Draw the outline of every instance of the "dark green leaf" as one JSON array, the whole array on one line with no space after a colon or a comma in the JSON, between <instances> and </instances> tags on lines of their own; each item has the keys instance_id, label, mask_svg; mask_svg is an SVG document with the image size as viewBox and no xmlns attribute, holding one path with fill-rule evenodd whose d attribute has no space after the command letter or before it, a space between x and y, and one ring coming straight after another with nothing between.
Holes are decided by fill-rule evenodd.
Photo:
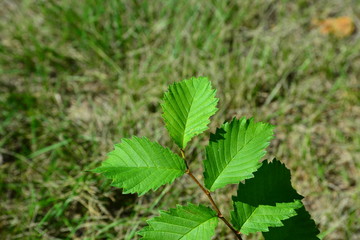
<instances>
[{"instance_id":1,"label":"dark green leaf","mask_svg":"<svg viewBox=\"0 0 360 240\"><path fill-rule=\"evenodd\" d=\"M282 163L275 159L272 163L264 162L262 166L258 171L254 173L254 178L246 180L245 183L240 183L238 187L238 195L233 197L234 211L231 213L232 221L237 230L245 234L254 233L252 232L268 231L270 227L276 227L283 226L282 220L287 219L296 215L296 209L302 207L301 199L304 198L300 195L291 187L291 182L290 172Z\"/></svg>"},{"instance_id":2,"label":"dark green leaf","mask_svg":"<svg viewBox=\"0 0 360 240\"><path fill-rule=\"evenodd\" d=\"M320 240L317 236L320 232L317 228L315 222L311 218L310 214L306 211L305 206L301 208L296 210L297 215L288 219L283 222L284 226L275 228L269 228L269 232L264 232L263 235L265 238L265 240L289 240L287 239L296 240Z\"/></svg>"}]
</instances>

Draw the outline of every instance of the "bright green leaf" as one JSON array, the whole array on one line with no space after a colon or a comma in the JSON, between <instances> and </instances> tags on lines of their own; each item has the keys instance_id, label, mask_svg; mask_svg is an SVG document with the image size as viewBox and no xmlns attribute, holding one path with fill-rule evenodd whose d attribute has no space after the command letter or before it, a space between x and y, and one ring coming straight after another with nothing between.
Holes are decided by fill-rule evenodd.
<instances>
[{"instance_id":1,"label":"bright green leaf","mask_svg":"<svg viewBox=\"0 0 360 240\"><path fill-rule=\"evenodd\" d=\"M209 118L217 111L216 107L218 100L215 96L216 91L212 89L210 81L204 77L200 77L198 78L193 78L172 84L164 96L164 101L162 105L163 111L163 118L167 128L171 137L180 148L184 149L189 141L195 136L203 132L208 129L208 125L210 122Z\"/></svg>"},{"instance_id":2,"label":"bright green leaf","mask_svg":"<svg viewBox=\"0 0 360 240\"><path fill-rule=\"evenodd\" d=\"M211 209L202 205L197 206L189 203L187 206L179 206L175 209L171 209L168 211L160 211L160 216L146 221L149 225L140 231L138 234L142 236L144 240L158 240L162 239L171 240L209 240L214 235L216 225L217 227L218 221L217 214Z\"/></svg>"},{"instance_id":3,"label":"bright green leaf","mask_svg":"<svg viewBox=\"0 0 360 240\"><path fill-rule=\"evenodd\" d=\"M270 232L264 232L263 235L266 240L289 240L287 239L296 240L320 240L317 236L320 232L316 226L315 222L311 218L310 214L306 211L305 206L301 208L296 210L297 215L288 219L283 222L284 226L275 228L269 228Z\"/></svg>"},{"instance_id":4,"label":"bright green leaf","mask_svg":"<svg viewBox=\"0 0 360 240\"><path fill-rule=\"evenodd\" d=\"M183 159L166 148L155 142L152 142L148 139L144 137L142 138L134 137L131 139L123 139L121 143L115 145L115 150L109 153L107 158L100 167L93 170L93 172L100 173L109 179L113 180L112 185L124 189L124 193L139 193L140 196L152 189L155 190L164 184L173 182L175 178L183 175L185 171L186 167Z\"/></svg>"},{"instance_id":5,"label":"bright green leaf","mask_svg":"<svg viewBox=\"0 0 360 240\"><path fill-rule=\"evenodd\" d=\"M299 209L302 205L301 201L297 200L289 203L278 203L274 206L264 205L252 206L248 204L240 202L234 202L234 210L231 214L232 222L235 228L244 234L259 232L264 232L269 231L269 227L279 227L284 225L280 220L284 220L296 215L295 209Z\"/></svg>"},{"instance_id":6,"label":"bright green leaf","mask_svg":"<svg viewBox=\"0 0 360 240\"><path fill-rule=\"evenodd\" d=\"M204 162L205 172L204 170L205 185L211 192L228 184L234 184L245 179L253 177L253 172L257 170L261 165L259 161L266 153L265 148L269 145L269 141L273 138L273 126L269 124L260 122L255 123L253 119L240 118L239 120L234 118L232 122L223 124L221 128L217 129L216 133L210 135L210 142L206 149L206 159Z\"/></svg>"},{"instance_id":7,"label":"bright green leaf","mask_svg":"<svg viewBox=\"0 0 360 240\"><path fill-rule=\"evenodd\" d=\"M283 226L282 220L284 220L296 215L296 209L302 207L301 199L304 198L300 195L292 188L290 172L280 161L275 159L269 164L266 160L258 171L254 173L254 178L246 180L245 183L240 183L238 187L238 195L233 198L234 210L231 214L232 222L237 230L245 234L254 233L252 232L268 231L270 227L276 227Z\"/></svg>"}]
</instances>

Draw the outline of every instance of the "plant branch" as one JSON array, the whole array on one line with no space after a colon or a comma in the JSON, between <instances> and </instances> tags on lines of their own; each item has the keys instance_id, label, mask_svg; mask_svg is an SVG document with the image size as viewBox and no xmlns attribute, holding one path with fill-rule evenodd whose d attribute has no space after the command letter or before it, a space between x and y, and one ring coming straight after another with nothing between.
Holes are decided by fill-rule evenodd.
<instances>
[{"instance_id":1,"label":"plant branch","mask_svg":"<svg viewBox=\"0 0 360 240\"><path fill-rule=\"evenodd\" d=\"M241 233L235 229L223 215L219 208L213 199L210 192L201 184L191 172L185 159L185 154L182 148L181 150L181 155L184 160L186 164L187 169L186 170L186 174L190 176L190 177L200 188L206 195L208 198L212 206L215 210L217 213L218 218L220 218L232 231L235 235L236 235L237 239L242 240Z\"/></svg>"}]
</instances>

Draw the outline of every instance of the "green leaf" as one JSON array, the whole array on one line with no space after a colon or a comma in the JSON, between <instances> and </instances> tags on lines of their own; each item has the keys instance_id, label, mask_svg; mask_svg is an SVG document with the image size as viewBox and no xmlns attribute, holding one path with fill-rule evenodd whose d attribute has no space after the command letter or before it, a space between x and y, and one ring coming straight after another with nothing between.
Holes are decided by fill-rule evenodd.
<instances>
[{"instance_id":1,"label":"green leaf","mask_svg":"<svg viewBox=\"0 0 360 240\"><path fill-rule=\"evenodd\" d=\"M211 134L210 138L210 142L206 149L206 159L204 162L205 172L204 170L205 185L211 192L228 184L234 184L245 179L253 177L253 172L257 170L261 165L259 161L266 153L265 148L269 145L269 141L273 138L273 126L267 123L263 123L261 122L255 123L253 119L246 119L245 117L238 120L234 118L232 122L223 124L221 128L218 128L215 134Z\"/></svg>"},{"instance_id":2,"label":"green leaf","mask_svg":"<svg viewBox=\"0 0 360 240\"><path fill-rule=\"evenodd\" d=\"M93 172L100 173L109 179L112 179L112 185L124 189L124 193L134 193L136 192L142 195L152 189L155 190L164 184L173 182L175 178L183 175L185 171L186 167L183 159L166 148L155 142L152 142L148 139L144 137L142 138L135 137L131 139L123 139L121 143L115 145L115 150L109 153L107 158L100 167L93 170Z\"/></svg>"},{"instance_id":3,"label":"green leaf","mask_svg":"<svg viewBox=\"0 0 360 240\"><path fill-rule=\"evenodd\" d=\"M254 178L246 180L245 183L240 183L238 187L238 195L233 198L234 210L231 214L232 222L237 230L245 234L262 231L269 231L269 227L276 227L283 226L282 220L284 220L296 215L296 209L302 207L301 199L304 198L300 195L292 188L291 183L290 171L278 160L274 159L270 164L266 160L258 171L254 173Z\"/></svg>"},{"instance_id":4,"label":"green leaf","mask_svg":"<svg viewBox=\"0 0 360 240\"><path fill-rule=\"evenodd\" d=\"M259 232L264 232L269 231L269 227L276 227L283 226L282 220L284 220L296 215L295 209L300 208L302 205L301 201L298 200L290 203L278 203L274 206L264 205L252 206L248 204L240 202L234 202L234 210L231 214L232 222L235 228L244 234Z\"/></svg>"},{"instance_id":5,"label":"green leaf","mask_svg":"<svg viewBox=\"0 0 360 240\"><path fill-rule=\"evenodd\" d=\"M160 216L146 221L149 225L137 233L142 236L144 240L157 240L161 239L172 240L194 240L192 239L201 240L206 240L211 239L215 232L215 227L217 226L218 222L217 214L211 209L202 205L197 206L189 203L187 206L180 206L178 205L176 209L171 209L168 211L160 211Z\"/></svg>"},{"instance_id":6,"label":"green leaf","mask_svg":"<svg viewBox=\"0 0 360 240\"><path fill-rule=\"evenodd\" d=\"M208 125L210 122L209 118L217 111L216 107L218 100L215 96L216 91L212 89L210 81L204 77L194 78L193 78L172 84L164 96L164 101L162 105L163 111L163 118L167 128L171 137L180 148L184 149L189 141L195 136L203 132L208 129Z\"/></svg>"},{"instance_id":7,"label":"green leaf","mask_svg":"<svg viewBox=\"0 0 360 240\"><path fill-rule=\"evenodd\" d=\"M306 211L305 206L301 208L296 210L297 215L288 219L283 222L284 226L275 228L269 228L270 232L264 232L263 235L266 240L286 240L290 239L295 240L320 240L317 236L320 232L316 226L315 222L311 218L310 214Z\"/></svg>"}]
</instances>

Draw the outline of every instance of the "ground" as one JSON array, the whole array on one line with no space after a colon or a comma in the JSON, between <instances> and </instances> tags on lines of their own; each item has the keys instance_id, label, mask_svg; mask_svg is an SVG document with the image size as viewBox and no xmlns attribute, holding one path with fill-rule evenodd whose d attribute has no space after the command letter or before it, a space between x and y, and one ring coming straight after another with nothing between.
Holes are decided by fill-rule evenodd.
<instances>
[{"instance_id":1,"label":"ground","mask_svg":"<svg viewBox=\"0 0 360 240\"><path fill-rule=\"evenodd\" d=\"M0 2L0 235L0 239L138 239L136 232L144 226L147 218L158 214L158 209L167 209L188 202L208 204L206 197L186 176L165 187L141 197L121 194L121 190L109 186L109 182L102 177L87 171L100 165L114 144L131 135L145 136L178 151L172 143L162 121L160 104L165 90L170 83L194 76L207 76L212 82L220 99L218 112L212 119L209 131L193 140L186 151L196 176L202 178L202 161L209 134L224 121L233 117L252 116L258 121L267 121L278 126L266 158L278 158L291 170L293 185L305 198L304 203L319 227L325 240L360 239L360 81L360 34L357 30L350 36L341 38L323 34L310 22L329 17L348 16L360 27L360 2L348 0L322 0L186 1L105 1L101 0L59 1L14 0ZM230 197L235 194L235 185L216 192L215 197L224 213L230 211ZM234 239L227 228L220 222L217 239ZM245 239L262 239L257 236L249 236Z\"/></svg>"}]
</instances>

